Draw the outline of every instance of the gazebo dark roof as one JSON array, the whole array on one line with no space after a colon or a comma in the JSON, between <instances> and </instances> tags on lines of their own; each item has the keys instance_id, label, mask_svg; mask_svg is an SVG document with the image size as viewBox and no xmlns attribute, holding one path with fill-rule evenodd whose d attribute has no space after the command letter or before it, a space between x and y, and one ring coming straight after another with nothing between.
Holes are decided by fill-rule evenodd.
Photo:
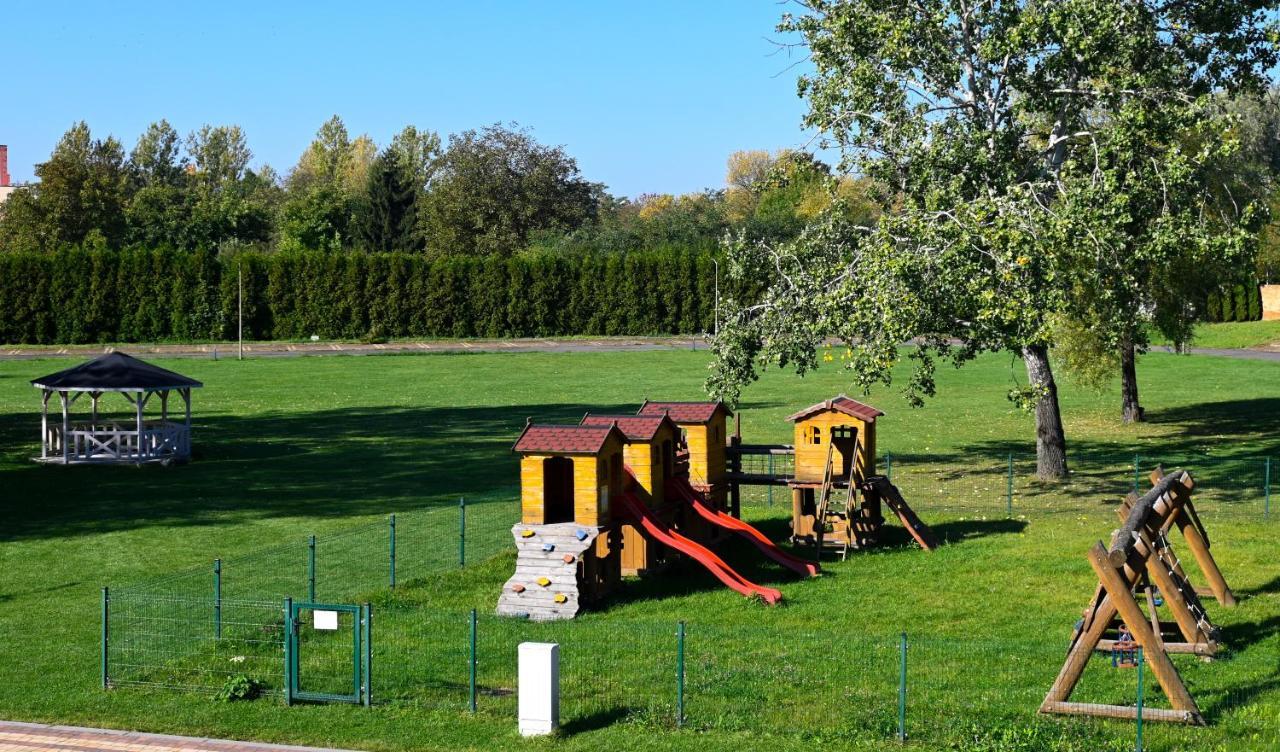
<instances>
[{"instance_id":1,"label":"gazebo dark roof","mask_svg":"<svg viewBox=\"0 0 1280 752\"><path fill-rule=\"evenodd\" d=\"M112 352L71 368L33 380L32 385L46 390L65 391L147 391L203 387L202 383L174 372L145 362L121 352Z\"/></svg>"}]
</instances>

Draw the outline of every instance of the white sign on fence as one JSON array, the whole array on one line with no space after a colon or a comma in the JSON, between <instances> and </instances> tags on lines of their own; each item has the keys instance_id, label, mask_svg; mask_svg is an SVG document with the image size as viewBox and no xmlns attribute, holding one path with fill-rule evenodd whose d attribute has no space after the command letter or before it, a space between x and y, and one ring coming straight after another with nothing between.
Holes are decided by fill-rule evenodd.
<instances>
[{"instance_id":1,"label":"white sign on fence","mask_svg":"<svg viewBox=\"0 0 1280 752\"><path fill-rule=\"evenodd\" d=\"M335 631L339 629L338 620L338 612L330 610L313 610L314 620L314 630Z\"/></svg>"}]
</instances>

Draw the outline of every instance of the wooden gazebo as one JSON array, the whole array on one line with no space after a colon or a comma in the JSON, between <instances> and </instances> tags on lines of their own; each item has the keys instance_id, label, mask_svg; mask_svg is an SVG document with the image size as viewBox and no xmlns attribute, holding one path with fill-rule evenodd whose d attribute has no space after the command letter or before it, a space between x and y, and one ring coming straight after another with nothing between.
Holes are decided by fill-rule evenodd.
<instances>
[{"instance_id":1,"label":"wooden gazebo","mask_svg":"<svg viewBox=\"0 0 1280 752\"><path fill-rule=\"evenodd\" d=\"M31 381L42 393L42 445L38 461L61 464L98 463L131 464L188 460L191 453L191 389L204 386L200 382L118 352L112 352L77 366ZM118 393L133 406L134 420L99 420L99 401L107 393ZM71 407L85 393L90 397L91 409L89 422L74 422L71 417ZM182 399L184 415L181 422L169 419L169 398L174 392ZM61 411L61 421L49 419L49 402L56 395ZM156 396L160 405L159 418L147 419L146 408Z\"/></svg>"}]
</instances>

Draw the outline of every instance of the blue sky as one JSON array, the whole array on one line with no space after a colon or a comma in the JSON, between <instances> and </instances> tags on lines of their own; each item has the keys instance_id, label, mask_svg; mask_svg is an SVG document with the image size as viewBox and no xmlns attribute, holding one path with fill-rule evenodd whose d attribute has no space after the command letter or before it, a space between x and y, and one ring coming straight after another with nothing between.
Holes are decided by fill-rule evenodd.
<instances>
[{"instance_id":1,"label":"blue sky","mask_svg":"<svg viewBox=\"0 0 1280 752\"><path fill-rule=\"evenodd\" d=\"M503 120L531 127L539 141L564 145L589 179L604 182L615 195L690 191L722 185L726 156L737 149L805 146L809 139L799 126L804 107L795 94L795 59L776 49L774 26L786 7L773 0L647 0L640 2L359 2L63 3L10 0L0 16L0 42L5 66L0 141L10 146L10 168L16 181L31 180L33 163L44 160L59 136L75 121L84 118L98 135L115 134L129 148L146 124L165 117L183 134L205 123L242 125L258 164L267 163L285 173L329 115L340 114L353 134L367 133L382 145L406 123L446 134Z\"/></svg>"}]
</instances>

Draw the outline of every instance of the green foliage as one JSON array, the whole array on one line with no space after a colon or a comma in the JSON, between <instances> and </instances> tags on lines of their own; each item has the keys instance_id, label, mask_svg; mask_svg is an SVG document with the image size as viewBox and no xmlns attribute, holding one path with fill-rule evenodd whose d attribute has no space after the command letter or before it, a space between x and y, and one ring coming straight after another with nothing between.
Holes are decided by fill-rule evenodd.
<instances>
[{"instance_id":1,"label":"green foliage","mask_svg":"<svg viewBox=\"0 0 1280 752\"><path fill-rule=\"evenodd\" d=\"M361 240L366 250L374 252L406 252L416 250L418 190L415 186L417 179L408 161L388 149L374 161L369 172L367 194L359 227Z\"/></svg>"},{"instance_id":2,"label":"green foliage","mask_svg":"<svg viewBox=\"0 0 1280 752\"><path fill-rule=\"evenodd\" d=\"M343 252L241 252L219 255L211 251L71 249L54 254L0 253L0 341L33 344L235 339L242 288L245 339L384 339L392 337L533 337L587 334L644 335L695 333L710 329L714 297L714 268L705 254L675 249L627 254L569 255L535 251L510 258ZM726 288L725 294L755 294L751 289Z\"/></svg>"},{"instance_id":3,"label":"green foliage","mask_svg":"<svg viewBox=\"0 0 1280 752\"><path fill-rule=\"evenodd\" d=\"M562 148L540 145L528 132L495 125L476 131L466 131L452 136L448 147L436 164L430 190L424 195L421 220L428 251L434 254L495 255L508 256L526 247L533 231L572 231L595 218L602 188L583 179L574 160Z\"/></svg>"},{"instance_id":4,"label":"green foliage","mask_svg":"<svg viewBox=\"0 0 1280 752\"><path fill-rule=\"evenodd\" d=\"M1128 752L1133 749L1132 741L1107 734L1095 725L1076 723L1036 723L1031 725L1013 724L1004 725L974 724L945 748L954 752L1045 752L1049 750L1056 752Z\"/></svg>"},{"instance_id":5,"label":"green foliage","mask_svg":"<svg viewBox=\"0 0 1280 752\"><path fill-rule=\"evenodd\" d=\"M1221 293L1215 290L1210 292L1207 297L1204 315L1207 321L1216 323L1223 321L1222 314L1222 298Z\"/></svg>"},{"instance_id":6,"label":"green foliage","mask_svg":"<svg viewBox=\"0 0 1280 752\"><path fill-rule=\"evenodd\" d=\"M224 684L214 695L215 700L221 702L230 702L254 699L259 695L262 688L259 682L244 674L240 674L229 677Z\"/></svg>"}]
</instances>

